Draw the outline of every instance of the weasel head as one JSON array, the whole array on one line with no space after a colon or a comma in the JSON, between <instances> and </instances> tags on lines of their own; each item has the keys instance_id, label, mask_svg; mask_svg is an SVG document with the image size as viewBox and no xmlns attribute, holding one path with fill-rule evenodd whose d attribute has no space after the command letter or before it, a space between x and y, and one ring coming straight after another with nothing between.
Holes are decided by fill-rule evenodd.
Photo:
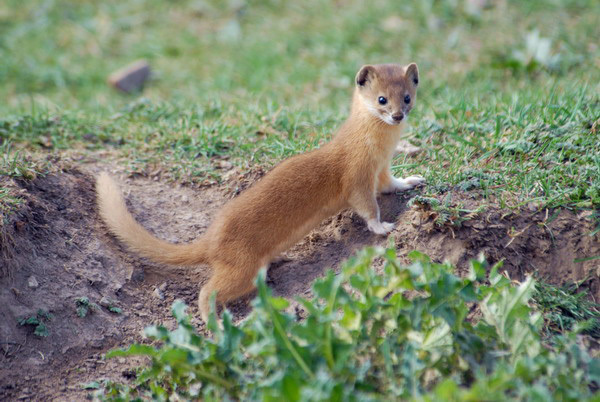
<instances>
[{"instance_id":1,"label":"weasel head","mask_svg":"<svg viewBox=\"0 0 600 402\"><path fill-rule=\"evenodd\" d=\"M397 64L365 65L359 71L356 76L356 92L359 107L363 107L372 115L389 125L398 125L405 120L413 106L416 98L416 92L419 81L418 66L414 63L405 66Z\"/></svg>"}]
</instances>

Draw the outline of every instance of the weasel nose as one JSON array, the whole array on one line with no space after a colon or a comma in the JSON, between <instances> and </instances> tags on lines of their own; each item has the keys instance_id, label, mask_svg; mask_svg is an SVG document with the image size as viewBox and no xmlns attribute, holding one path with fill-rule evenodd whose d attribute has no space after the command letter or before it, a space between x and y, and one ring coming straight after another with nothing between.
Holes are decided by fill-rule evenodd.
<instances>
[{"instance_id":1,"label":"weasel nose","mask_svg":"<svg viewBox=\"0 0 600 402\"><path fill-rule=\"evenodd\" d=\"M404 117L404 113L400 112L392 114L392 117L394 121L402 121Z\"/></svg>"}]
</instances>

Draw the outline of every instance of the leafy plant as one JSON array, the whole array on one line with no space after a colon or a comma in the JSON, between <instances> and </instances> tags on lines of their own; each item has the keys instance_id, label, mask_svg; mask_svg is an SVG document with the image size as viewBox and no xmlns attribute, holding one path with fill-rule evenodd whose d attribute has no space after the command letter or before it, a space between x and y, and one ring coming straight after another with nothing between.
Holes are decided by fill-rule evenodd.
<instances>
[{"instance_id":1,"label":"leafy plant","mask_svg":"<svg viewBox=\"0 0 600 402\"><path fill-rule=\"evenodd\" d=\"M86 296L77 298L75 302L76 306L77 315L82 318L86 317L88 313L90 313L96 310L100 310L100 308L97 304L90 301Z\"/></svg>"},{"instance_id":2,"label":"leafy plant","mask_svg":"<svg viewBox=\"0 0 600 402\"><path fill-rule=\"evenodd\" d=\"M92 381L92 382L81 384L81 388L88 390L97 389L98 389L101 387L101 383L98 381Z\"/></svg>"},{"instance_id":3,"label":"leafy plant","mask_svg":"<svg viewBox=\"0 0 600 402\"><path fill-rule=\"evenodd\" d=\"M298 298L305 318L300 320L287 300L272 296L262 271L257 279L258 293L252 314L236 326L229 311L225 311L219 326L213 313L208 324L212 338L199 335L191 324L183 302L176 301L172 308L179 327L172 331L162 326L147 327L145 335L162 343L159 347L136 344L125 350L111 351L107 357L139 355L151 357L152 365L142 370L132 387L110 382L100 394L106 399L125 400L140 398L166 399L315 400L387 400L396 399L441 400L479 400L532 399L583 400L592 396L591 388L600 381L600 361L591 357L577 345L574 333L567 333L551 346L542 344L539 333L543 316L529 307L536 284L531 277L517 286L499 272L500 264L490 268L489 282L484 282L487 266L483 260L472 261L468 275L463 278L454 275L452 265L432 263L424 254L412 252L412 265L401 266L393 249L367 248L346 263L339 275L331 271L313 284L314 299ZM383 274L375 272L374 262L383 267Z\"/></svg>"},{"instance_id":4,"label":"leafy plant","mask_svg":"<svg viewBox=\"0 0 600 402\"><path fill-rule=\"evenodd\" d=\"M44 322L51 320L53 316L47 311L39 308L35 315L28 316L20 318L18 322L20 326L34 326L34 334L39 337L46 337L50 334Z\"/></svg>"}]
</instances>

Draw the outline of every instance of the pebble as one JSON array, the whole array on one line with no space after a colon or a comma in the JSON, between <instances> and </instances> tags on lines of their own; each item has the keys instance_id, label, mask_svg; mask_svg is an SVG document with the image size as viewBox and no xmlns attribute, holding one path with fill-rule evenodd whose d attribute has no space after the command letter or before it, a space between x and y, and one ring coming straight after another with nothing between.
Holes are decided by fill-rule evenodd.
<instances>
[{"instance_id":1,"label":"pebble","mask_svg":"<svg viewBox=\"0 0 600 402\"><path fill-rule=\"evenodd\" d=\"M34 276L30 276L28 279L27 283L29 288L34 289L38 288L39 284L37 280Z\"/></svg>"},{"instance_id":2,"label":"pebble","mask_svg":"<svg viewBox=\"0 0 600 402\"><path fill-rule=\"evenodd\" d=\"M108 80L109 84L122 91L128 93L140 91L150 76L150 66L145 60L139 60L111 74Z\"/></svg>"},{"instance_id":3,"label":"pebble","mask_svg":"<svg viewBox=\"0 0 600 402\"><path fill-rule=\"evenodd\" d=\"M161 290L160 287L156 287L153 292L153 295L159 299L162 300L164 300L164 294Z\"/></svg>"},{"instance_id":4,"label":"pebble","mask_svg":"<svg viewBox=\"0 0 600 402\"><path fill-rule=\"evenodd\" d=\"M113 306L113 307L116 306L117 303L111 298L107 296L103 296L100 300L99 302L100 306L107 308Z\"/></svg>"}]
</instances>

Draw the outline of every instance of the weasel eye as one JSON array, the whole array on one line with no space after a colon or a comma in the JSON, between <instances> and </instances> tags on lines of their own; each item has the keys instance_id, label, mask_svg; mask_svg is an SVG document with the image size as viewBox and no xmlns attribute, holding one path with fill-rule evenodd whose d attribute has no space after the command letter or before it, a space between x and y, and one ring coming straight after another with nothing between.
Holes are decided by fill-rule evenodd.
<instances>
[{"instance_id":1,"label":"weasel eye","mask_svg":"<svg viewBox=\"0 0 600 402\"><path fill-rule=\"evenodd\" d=\"M406 95L404 98L404 102L407 104L409 104L411 100L411 99L410 95Z\"/></svg>"},{"instance_id":2,"label":"weasel eye","mask_svg":"<svg viewBox=\"0 0 600 402\"><path fill-rule=\"evenodd\" d=\"M387 103L387 99L385 97L381 96L378 99L379 104L384 105Z\"/></svg>"}]
</instances>

